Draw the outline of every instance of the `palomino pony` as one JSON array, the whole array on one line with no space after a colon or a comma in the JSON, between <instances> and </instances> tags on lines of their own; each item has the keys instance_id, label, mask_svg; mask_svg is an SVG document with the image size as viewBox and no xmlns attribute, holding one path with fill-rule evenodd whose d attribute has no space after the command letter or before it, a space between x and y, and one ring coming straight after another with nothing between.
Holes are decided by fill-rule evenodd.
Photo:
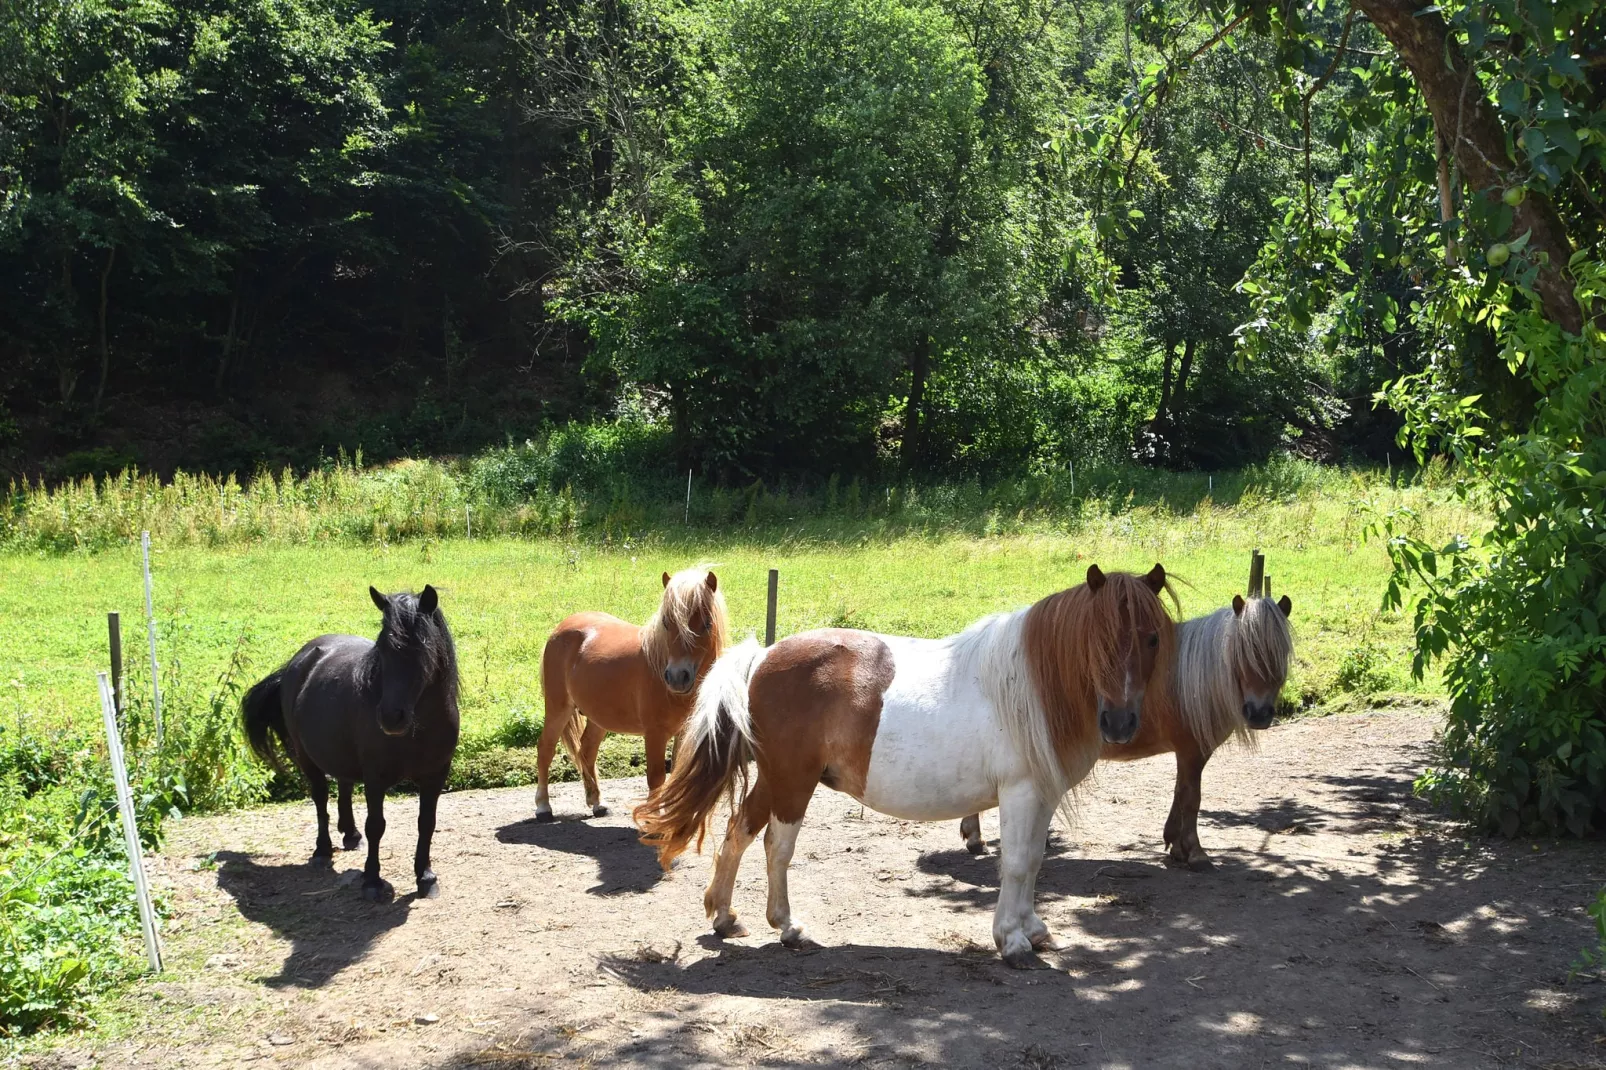
<instances>
[{"instance_id":1,"label":"palomino pony","mask_svg":"<svg viewBox=\"0 0 1606 1070\"><path fill-rule=\"evenodd\" d=\"M987 617L957 636L932 641L835 628L796 634L765 650L750 639L719 660L704 683L669 780L634 811L637 824L665 867L695 838L699 846L720 796L731 792L734 810L703 903L719 935L745 935L730 904L741 855L761 828L767 828L768 920L788 947L807 943L804 927L791 913L786 874L807 804L821 782L895 818L938 821L997 804L1002 815L1001 888L993 924L994 941L1008 964L1024 966L1052 937L1034 907L1034 889L1051 815L1072 788L1094 767L1101 742L1129 742L1139 731L1145 690L1166 688L1165 670L1172 662L1173 626L1156 595L1167 586L1159 564L1146 576L1103 573L1094 565L1085 584L1047 597L1025 610ZM747 760L756 759L756 779L747 786Z\"/></svg>"},{"instance_id":2,"label":"palomino pony","mask_svg":"<svg viewBox=\"0 0 1606 1070\"><path fill-rule=\"evenodd\" d=\"M366 794L368 852L362 886L363 897L377 902L392 897L394 888L380 877L379 846L386 827L383 811L385 792L407 779L420 789L415 871L419 896L438 896L438 880L429 863L439 795L444 787L459 737L458 676L454 645L434 587L426 585L419 596L403 593L386 596L370 587L370 596L384 616L378 642L351 635L323 635L307 643L288 663L252 687L241 701L244 726L252 749L264 762L283 770L280 752L269 737L270 730L305 777L317 811L318 833L312 864L332 865L333 847L329 832L327 778L335 778L339 788L339 826L346 851L361 843L352 812L352 789L360 779Z\"/></svg>"},{"instance_id":3,"label":"palomino pony","mask_svg":"<svg viewBox=\"0 0 1606 1070\"><path fill-rule=\"evenodd\" d=\"M1170 858L1195 870L1208 868L1212 863L1198 841L1197 827L1202 770L1215 750L1233 736L1248 742L1250 729L1268 729L1274 719L1276 699L1286 680L1293 647L1288 620L1293 605L1286 595L1274 604L1269 597L1234 597L1232 605L1205 616L1184 621L1176 627L1177 651L1169 692L1150 697L1138 735L1124 744L1105 743L1101 760L1130 761L1174 751L1178 770L1173 804L1163 831ZM961 823L961 835L972 854L983 853L979 816L972 814Z\"/></svg>"},{"instance_id":4,"label":"palomino pony","mask_svg":"<svg viewBox=\"0 0 1606 1070\"><path fill-rule=\"evenodd\" d=\"M553 821L548 792L548 769L560 738L583 775L587 805L595 816L605 815L596 774L596 756L607 731L645 736L647 781L651 790L664 781L666 743L679 733L692 708L698 683L724 650L727 640L727 610L714 573L698 567L663 575L664 590L658 611L641 627L601 612L578 613L563 620L548 638L541 663L546 720L538 744L537 821Z\"/></svg>"}]
</instances>

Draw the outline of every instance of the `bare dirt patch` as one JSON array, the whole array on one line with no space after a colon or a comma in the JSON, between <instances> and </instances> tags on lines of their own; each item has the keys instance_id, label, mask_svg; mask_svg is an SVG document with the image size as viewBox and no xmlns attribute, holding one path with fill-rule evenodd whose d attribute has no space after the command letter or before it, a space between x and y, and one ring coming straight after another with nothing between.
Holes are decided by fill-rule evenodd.
<instances>
[{"instance_id":1,"label":"bare dirt patch","mask_svg":"<svg viewBox=\"0 0 1606 1070\"><path fill-rule=\"evenodd\" d=\"M33 1058L39 1065L184 1066L443 1067L826 1065L1033 1067L1606 1067L1599 1016L1606 986L1567 973L1592 931L1581 906L1606 879L1606 847L1478 840L1427 811L1409 795L1436 720L1420 713L1372 713L1298 722L1264 733L1259 751L1227 750L1207 770L1200 836L1218 864L1207 874L1166 868L1158 841L1173 783L1170 759L1103 768L1083 796L1075 828L1057 828L1038 886L1041 913L1068 947L1035 971L1010 971L995 958L989 934L998 860L964 853L954 822L928 826L887 819L823 788L814 800L793 867L792 903L828 947L792 953L764 926L762 848L748 854L735 902L756 935L724 943L707 934L700 905L709 859L695 856L665 877L628 827L627 806L643 792L640 780L605 783L614 816L583 820L579 784L555 787L556 824L533 824L533 789L459 793L442 798L435 861L442 898L368 905L350 880L361 854L340 856L335 874L309 868L313 812L304 804L181 823L172 833L160 877L175 908L168 975L142 985L106 1038L82 1037ZM388 807L387 876L408 891L415 807L405 798Z\"/></svg>"}]
</instances>

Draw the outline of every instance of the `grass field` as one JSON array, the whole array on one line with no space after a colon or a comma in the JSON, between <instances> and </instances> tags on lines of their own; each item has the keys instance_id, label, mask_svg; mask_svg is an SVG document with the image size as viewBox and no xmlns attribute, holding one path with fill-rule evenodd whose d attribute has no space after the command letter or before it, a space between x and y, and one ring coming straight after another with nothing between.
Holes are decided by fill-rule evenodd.
<instances>
[{"instance_id":1,"label":"grass field","mask_svg":"<svg viewBox=\"0 0 1606 1070\"><path fill-rule=\"evenodd\" d=\"M1103 508L1003 535L885 533L846 525L699 536L665 534L633 542L458 538L395 544L156 546L154 570L162 659L169 692L210 689L240 643L252 678L267 672L313 635L336 630L372 636L378 621L365 590L437 585L459 645L465 722L471 732L487 732L513 715L539 718L541 703L536 673L544 637L555 622L576 609L600 609L639 621L656 605L661 572L708 560L719 570L738 634L762 630L766 569L780 569L779 634L835 623L930 637L953 632L986 613L1018 607L1081 579L1090 560L1108 568L1146 569L1158 559L1181 581L1182 613L1193 616L1224 604L1243 586L1250 547L1262 547L1276 592L1294 598L1299 658L1286 696L1302 706L1322 706L1348 692L1433 691L1437 681L1410 681L1408 623L1377 611L1387 568L1383 547L1362 537L1370 511L1410 505L1432 535L1475 526L1478 517L1434 491L1355 475L1284 499L1247 498L1223 507L1207 501L1182 514L1159 507ZM0 622L0 719L45 733L96 720L93 673L106 665L105 612L122 612L131 688L147 687L139 551L133 546L90 554L0 556L0 588L7 592Z\"/></svg>"}]
</instances>

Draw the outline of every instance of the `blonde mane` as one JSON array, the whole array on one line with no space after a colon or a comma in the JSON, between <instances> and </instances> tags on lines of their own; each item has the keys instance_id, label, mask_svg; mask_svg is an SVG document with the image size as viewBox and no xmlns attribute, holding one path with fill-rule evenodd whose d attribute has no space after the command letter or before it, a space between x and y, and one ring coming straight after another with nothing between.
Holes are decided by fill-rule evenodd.
<instances>
[{"instance_id":1,"label":"blonde mane","mask_svg":"<svg viewBox=\"0 0 1606 1070\"><path fill-rule=\"evenodd\" d=\"M701 638L691 627L691 619L701 612L706 614L709 624L703 671L718 658L728 643L728 617L723 593L708 588L709 567L698 566L675 573L665 587L659 607L640 629L640 649L654 676L662 676L670 657L670 642L678 636L688 647L696 647Z\"/></svg>"},{"instance_id":2,"label":"blonde mane","mask_svg":"<svg viewBox=\"0 0 1606 1070\"><path fill-rule=\"evenodd\" d=\"M1108 573L1098 592L1083 584L1047 597L1008 619L1019 626L1012 631L1014 654L1010 665L993 664L993 676L1006 688L1012 701L996 702L1000 714L1043 797L1056 798L1081 780L1094 766L1103 745L1098 726L1097 692L1118 693L1124 688L1124 640L1134 632L1156 631L1159 639L1154 672L1146 690L1163 695L1170 687L1170 672L1175 650L1175 625L1144 578L1130 573Z\"/></svg>"},{"instance_id":3,"label":"blonde mane","mask_svg":"<svg viewBox=\"0 0 1606 1070\"><path fill-rule=\"evenodd\" d=\"M1253 745L1253 737L1242 715L1243 698L1237 681L1245 670L1267 681L1286 681L1293 645L1291 630L1286 617L1270 598L1247 599L1241 615L1228 606L1208 615L1183 622L1177 628L1177 655L1173 692L1180 707L1179 714L1198 741L1211 750L1233 737Z\"/></svg>"}]
</instances>

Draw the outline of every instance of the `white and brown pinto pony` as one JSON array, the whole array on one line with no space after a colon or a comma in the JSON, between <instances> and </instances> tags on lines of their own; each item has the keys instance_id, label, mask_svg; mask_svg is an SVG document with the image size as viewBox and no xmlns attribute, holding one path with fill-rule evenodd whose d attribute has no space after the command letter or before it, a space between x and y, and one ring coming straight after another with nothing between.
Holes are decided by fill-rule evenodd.
<instances>
[{"instance_id":1,"label":"white and brown pinto pony","mask_svg":"<svg viewBox=\"0 0 1606 1070\"><path fill-rule=\"evenodd\" d=\"M1275 603L1269 598L1235 596L1230 607L1176 625L1176 658L1167 692L1150 694L1138 733L1127 743L1106 742L1099 757L1107 761L1132 761L1173 751L1178 768L1173 803L1163 832L1170 859L1194 869L1208 868L1212 863L1199 842L1197 830L1202 772L1212 753L1231 738L1251 742L1250 729L1268 729L1274 719L1277 698L1286 680L1294 646L1288 620L1293 605L1286 595ZM978 814L963 820L960 832L971 853L983 853Z\"/></svg>"},{"instance_id":2,"label":"white and brown pinto pony","mask_svg":"<svg viewBox=\"0 0 1606 1070\"><path fill-rule=\"evenodd\" d=\"M786 877L801 822L817 784L825 784L883 813L910 820L946 820L997 805L1002 813L1001 888L993 925L995 943L1007 963L1024 966L1052 937L1034 907L1034 887L1052 814L1097 761L1102 743L1129 741L1139 732L1146 692L1167 689L1166 670L1173 662L1173 624L1157 596L1168 584L1159 564L1147 576L1102 572L1094 565L1083 585L1049 596L1027 609L985 618L957 636L932 640L834 628L797 634L765 649L748 640L721 659L704 682L669 779L634 811L637 824L665 867L695 839L699 847L720 798L730 792L733 812L703 903L717 934L745 935L730 902L742 853L763 828L768 868L768 920L789 947L807 943L804 927L791 911ZM747 784L748 760L756 761L756 777Z\"/></svg>"},{"instance_id":3,"label":"white and brown pinto pony","mask_svg":"<svg viewBox=\"0 0 1606 1070\"><path fill-rule=\"evenodd\" d=\"M538 743L537 821L553 821L548 792L549 767L560 739L583 776L587 805L597 817L609 812L601 802L596 770L596 756L607 731L645 736L647 782L652 789L664 781L666 743L679 733L692 709L698 684L725 649L728 631L727 610L714 573L700 567L663 575L664 589L658 611L641 627L602 612L584 612L567 617L553 631L544 648L541 668L546 717Z\"/></svg>"}]
</instances>

